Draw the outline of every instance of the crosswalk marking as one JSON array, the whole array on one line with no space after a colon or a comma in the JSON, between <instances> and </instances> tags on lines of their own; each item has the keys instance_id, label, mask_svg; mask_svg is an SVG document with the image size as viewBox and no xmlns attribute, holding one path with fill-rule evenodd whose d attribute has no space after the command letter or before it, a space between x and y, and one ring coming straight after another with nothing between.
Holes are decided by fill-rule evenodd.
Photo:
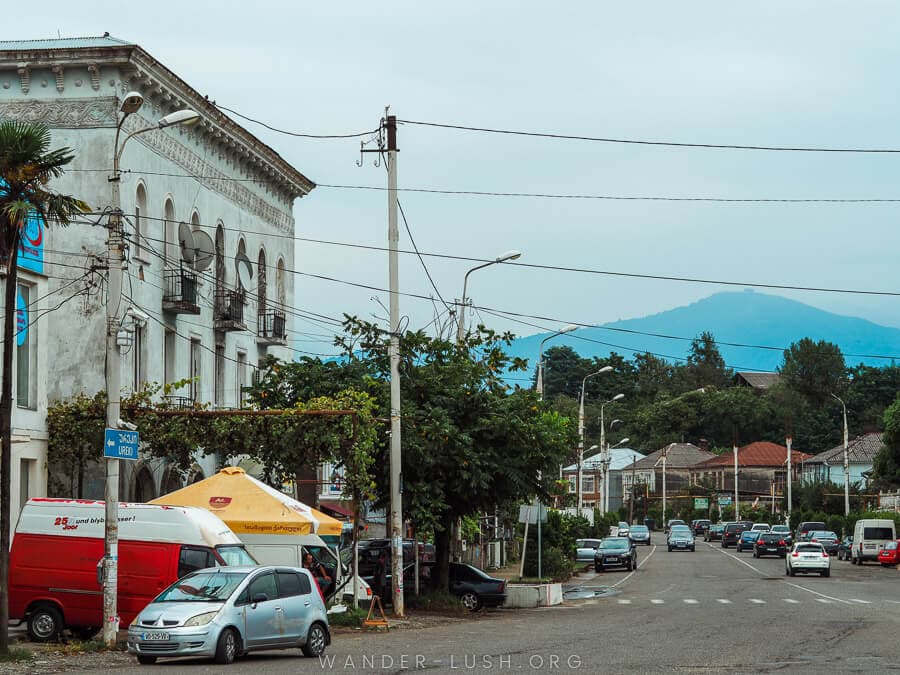
<instances>
[{"instance_id":1,"label":"crosswalk marking","mask_svg":"<svg viewBox=\"0 0 900 675\"><path fill-rule=\"evenodd\" d=\"M732 601L728 599L718 598L717 601L718 602L722 604L730 604L733 602Z\"/></svg>"},{"instance_id":2,"label":"crosswalk marking","mask_svg":"<svg viewBox=\"0 0 900 675\"><path fill-rule=\"evenodd\" d=\"M761 599L753 598L749 598L749 602L756 604L765 604L766 601Z\"/></svg>"},{"instance_id":3,"label":"crosswalk marking","mask_svg":"<svg viewBox=\"0 0 900 675\"><path fill-rule=\"evenodd\" d=\"M619 599L618 602L618 604L624 604L622 605L631 604L632 601L629 599Z\"/></svg>"},{"instance_id":4,"label":"crosswalk marking","mask_svg":"<svg viewBox=\"0 0 900 675\"><path fill-rule=\"evenodd\" d=\"M787 598L786 598L783 600L787 603L794 604L799 604L799 601L795 599Z\"/></svg>"},{"instance_id":5,"label":"crosswalk marking","mask_svg":"<svg viewBox=\"0 0 900 675\"><path fill-rule=\"evenodd\" d=\"M682 601L686 604L698 604L699 602L698 600L690 598L687 598Z\"/></svg>"},{"instance_id":6,"label":"crosswalk marking","mask_svg":"<svg viewBox=\"0 0 900 675\"><path fill-rule=\"evenodd\" d=\"M653 604L659 605L664 604L665 601L662 599L652 599L649 601Z\"/></svg>"},{"instance_id":7,"label":"crosswalk marking","mask_svg":"<svg viewBox=\"0 0 900 675\"><path fill-rule=\"evenodd\" d=\"M828 599L824 598L815 598L815 600L821 603L830 604L832 603L832 601Z\"/></svg>"}]
</instances>

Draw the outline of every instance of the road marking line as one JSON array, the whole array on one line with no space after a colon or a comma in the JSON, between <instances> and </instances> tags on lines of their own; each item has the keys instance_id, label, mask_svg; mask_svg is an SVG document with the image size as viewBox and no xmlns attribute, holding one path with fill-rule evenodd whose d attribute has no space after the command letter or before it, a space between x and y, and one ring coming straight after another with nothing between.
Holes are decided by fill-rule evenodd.
<instances>
[{"instance_id":1,"label":"road marking line","mask_svg":"<svg viewBox=\"0 0 900 675\"><path fill-rule=\"evenodd\" d=\"M665 603L666 602L662 599L652 599L649 601L653 604L660 605Z\"/></svg>"},{"instance_id":2,"label":"road marking line","mask_svg":"<svg viewBox=\"0 0 900 675\"><path fill-rule=\"evenodd\" d=\"M727 599L726 599L721 598L717 599L717 602L724 604L731 604L732 602L731 600Z\"/></svg>"},{"instance_id":3,"label":"road marking line","mask_svg":"<svg viewBox=\"0 0 900 675\"><path fill-rule=\"evenodd\" d=\"M831 604L832 601L830 599L822 598L815 598L816 601L823 603Z\"/></svg>"},{"instance_id":4,"label":"road marking line","mask_svg":"<svg viewBox=\"0 0 900 675\"><path fill-rule=\"evenodd\" d=\"M761 599L751 598L750 597L749 602L756 604L766 604L766 601Z\"/></svg>"},{"instance_id":5,"label":"road marking line","mask_svg":"<svg viewBox=\"0 0 900 675\"><path fill-rule=\"evenodd\" d=\"M658 546L653 545L652 549L644 559L638 562L637 569L640 569L645 562L652 556ZM627 575L616 583L610 585L609 588L614 588L618 586L628 580L634 574L636 570L634 570Z\"/></svg>"},{"instance_id":6,"label":"road marking line","mask_svg":"<svg viewBox=\"0 0 900 675\"><path fill-rule=\"evenodd\" d=\"M860 599L851 598L850 600L857 603L864 604L871 604L871 601L868 601Z\"/></svg>"},{"instance_id":7,"label":"road marking line","mask_svg":"<svg viewBox=\"0 0 900 675\"><path fill-rule=\"evenodd\" d=\"M841 599L826 595L805 587L789 582L783 581L788 585L793 587L804 591L821 597L831 601L839 602L845 604L851 604L850 602Z\"/></svg>"},{"instance_id":8,"label":"road marking line","mask_svg":"<svg viewBox=\"0 0 900 675\"><path fill-rule=\"evenodd\" d=\"M631 604L632 601L629 599L619 599L618 602L618 604L626 605Z\"/></svg>"},{"instance_id":9,"label":"road marking line","mask_svg":"<svg viewBox=\"0 0 900 675\"><path fill-rule=\"evenodd\" d=\"M799 604L799 601L794 599L789 598L785 598L784 601L784 602L792 604Z\"/></svg>"},{"instance_id":10,"label":"road marking line","mask_svg":"<svg viewBox=\"0 0 900 675\"><path fill-rule=\"evenodd\" d=\"M699 604L699 601L695 599L687 598L682 601L686 604Z\"/></svg>"}]
</instances>

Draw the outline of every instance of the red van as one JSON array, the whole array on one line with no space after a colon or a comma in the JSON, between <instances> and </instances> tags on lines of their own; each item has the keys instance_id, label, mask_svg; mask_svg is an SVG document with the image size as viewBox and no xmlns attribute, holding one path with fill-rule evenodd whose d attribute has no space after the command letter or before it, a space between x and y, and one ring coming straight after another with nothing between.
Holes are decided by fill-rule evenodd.
<instances>
[{"instance_id":1,"label":"red van","mask_svg":"<svg viewBox=\"0 0 900 675\"><path fill-rule=\"evenodd\" d=\"M103 593L98 567L104 554L105 502L99 501L42 498L29 500L22 509L11 546L9 574L9 616L11 620L26 621L28 634L32 640L43 642L56 640L63 629L68 628L78 637L89 640L103 625ZM127 625L160 592L179 578L195 570L220 565L255 565L256 561L247 552L238 538L217 516L203 509L131 503L119 503L118 609L120 625Z\"/></svg>"}]
</instances>

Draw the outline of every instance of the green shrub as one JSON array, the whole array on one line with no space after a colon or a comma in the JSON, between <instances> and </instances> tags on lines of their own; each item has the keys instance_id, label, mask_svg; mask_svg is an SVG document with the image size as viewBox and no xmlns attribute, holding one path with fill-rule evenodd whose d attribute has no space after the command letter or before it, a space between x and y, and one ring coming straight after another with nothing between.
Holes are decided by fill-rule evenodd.
<instances>
[{"instance_id":1,"label":"green shrub","mask_svg":"<svg viewBox=\"0 0 900 675\"><path fill-rule=\"evenodd\" d=\"M341 613L329 614L328 617L330 626L337 626L358 628L362 625L362 621L367 617L368 610L363 608L356 608L348 606L347 611Z\"/></svg>"}]
</instances>

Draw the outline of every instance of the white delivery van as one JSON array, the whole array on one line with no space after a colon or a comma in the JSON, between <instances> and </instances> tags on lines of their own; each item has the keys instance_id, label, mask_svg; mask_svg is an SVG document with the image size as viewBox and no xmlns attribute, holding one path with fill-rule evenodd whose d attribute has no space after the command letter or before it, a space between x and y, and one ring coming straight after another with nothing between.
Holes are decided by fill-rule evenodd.
<instances>
[{"instance_id":1,"label":"white delivery van","mask_svg":"<svg viewBox=\"0 0 900 675\"><path fill-rule=\"evenodd\" d=\"M240 533L240 538L247 550L261 565L282 565L302 567L304 553L309 552L331 572L335 583L330 592L348 602L352 602L353 594L352 570L337 557L333 548L329 547L317 534L298 535L256 534ZM370 586L360 577L357 584L357 599L361 602L371 601L372 592Z\"/></svg>"},{"instance_id":2,"label":"white delivery van","mask_svg":"<svg viewBox=\"0 0 900 675\"><path fill-rule=\"evenodd\" d=\"M853 564L861 565L866 560L877 560L880 551L886 543L896 539L896 531L895 522L890 519L860 519L855 523L851 553L851 560Z\"/></svg>"}]
</instances>

